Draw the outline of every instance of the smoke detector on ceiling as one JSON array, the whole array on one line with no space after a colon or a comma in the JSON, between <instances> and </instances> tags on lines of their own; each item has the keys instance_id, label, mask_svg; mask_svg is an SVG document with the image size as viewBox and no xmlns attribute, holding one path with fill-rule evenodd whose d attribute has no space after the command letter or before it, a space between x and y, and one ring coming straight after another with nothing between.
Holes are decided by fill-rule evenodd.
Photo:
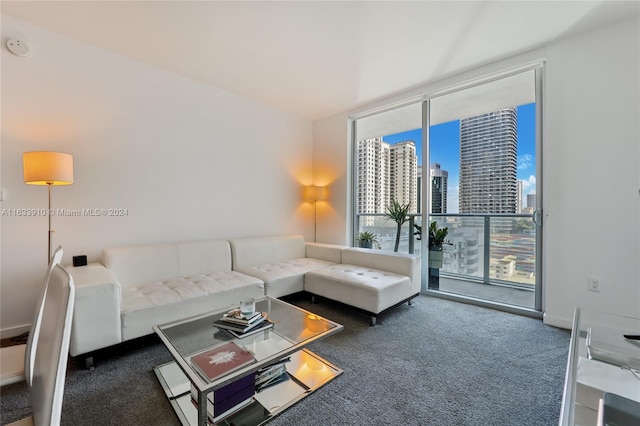
<instances>
[{"instance_id":1,"label":"smoke detector on ceiling","mask_svg":"<svg viewBox=\"0 0 640 426\"><path fill-rule=\"evenodd\" d=\"M31 52L30 48L27 43L20 40L11 39L7 41L7 47L11 53L15 55L20 57L24 57L29 56Z\"/></svg>"}]
</instances>

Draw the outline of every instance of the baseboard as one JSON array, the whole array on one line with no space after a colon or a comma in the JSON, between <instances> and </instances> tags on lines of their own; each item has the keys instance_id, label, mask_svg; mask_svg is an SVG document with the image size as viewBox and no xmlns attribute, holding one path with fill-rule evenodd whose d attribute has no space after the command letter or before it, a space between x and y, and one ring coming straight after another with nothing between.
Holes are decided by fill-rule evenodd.
<instances>
[{"instance_id":1,"label":"baseboard","mask_svg":"<svg viewBox=\"0 0 640 426\"><path fill-rule=\"evenodd\" d=\"M30 323L29 325L25 325L11 328L1 329L0 332L0 339L5 339L15 337L21 335L21 334L29 332L31 328L31 327Z\"/></svg>"},{"instance_id":2,"label":"baseboard","mask_svg":"<svg viewBox=\"0 0 640 426\"><path fill-rule=\"evenodd\" d=\"M546 311L543 315L543 322L544 324L564 329L571 330L573 325L573 318L565 318L549 315Z\"/></svg>"}]
</instances>

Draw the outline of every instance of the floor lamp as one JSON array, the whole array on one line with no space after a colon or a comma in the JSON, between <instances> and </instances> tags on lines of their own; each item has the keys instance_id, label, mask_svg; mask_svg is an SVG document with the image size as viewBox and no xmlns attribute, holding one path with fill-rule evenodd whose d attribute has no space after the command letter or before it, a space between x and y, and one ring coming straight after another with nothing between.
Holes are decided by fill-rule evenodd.
<instances>
[{"instance_id":1,"label":"floor lamp","mask_svg":"<svg viewBox=\"0 0 640 426\"><path fill-rule=\"evenodd\" d=\"M23 153L23 165L24 183L32 185L48 185L48 248L47 263L51 261L52 243L52 233L51 220L52 216L51 203L52 186L57 185L69 185L73 183L73 156L65 153L37 151L39 152L29 152Z\"/></svg>"},{"instance_id":2,"label":"floor lamp","mask_svg":"<svg viewBox=\"0 0 640 426\"><path fill-rule=\"evenodd\" d=\"M309 186L305 188L305 197L307 201L311 201L313 203L314 211L314 224L313 241L316 242L316 238L317 212L316 207L317 201L322 201L326 199L326 187L313 186Z\"/></svg>"}]
</instances>

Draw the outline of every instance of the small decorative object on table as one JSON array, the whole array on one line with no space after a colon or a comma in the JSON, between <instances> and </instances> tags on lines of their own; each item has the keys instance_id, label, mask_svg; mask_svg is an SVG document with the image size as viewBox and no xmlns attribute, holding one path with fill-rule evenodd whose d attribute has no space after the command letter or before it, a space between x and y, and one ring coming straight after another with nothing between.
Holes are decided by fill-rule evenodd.
<instances>
[{"instance_id":1,"label":"small decorative object on table","mask_svg":"<svg viewBox=\"0 0 640 426\"><path fill-rule=\"evenodd\" d=\"M240 302L240 311L241 313L245 318L253 316L255 312L255 299L251 297L247 297L249 298L243 298Z\"/></svg>"}]
</instances>

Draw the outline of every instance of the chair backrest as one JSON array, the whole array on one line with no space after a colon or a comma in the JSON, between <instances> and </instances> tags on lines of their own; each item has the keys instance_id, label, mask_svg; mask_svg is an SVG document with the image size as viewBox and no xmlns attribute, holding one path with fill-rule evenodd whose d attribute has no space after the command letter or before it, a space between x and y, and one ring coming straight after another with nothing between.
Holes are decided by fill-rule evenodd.
<instances>
[{"instance_id":1,"label":"chair backrest","mask_svg":"<svg viewBox=\"0 0 640 426\"><path fill-rule=\"evenodd\" d=\"M58 246L53 255L48 267L45 278L40 297L37 304L34 317L28 337L25 352L24 373L26 382L30 386L32 382L33 372L33 366L35 361L36 349L36 344L39 334L42 314L42 310L51 273L55 265L60 264L63 256L63 250L61 246Z\"/></svg>"},{"instance_id":2,"label":"chair backrest","mask_svg":"<svg viewBox=\"0 0 640 426\"><path fill-rule=\"evenodd\" d=\"M61 265L55 264L51 271L42 309L40 327L35 344L36 350L32 381L30 389L34 425L59 425L60 423L69 348L73 308L75 297L75 288L72 277Z\"/></svg>"}]
</instances>

